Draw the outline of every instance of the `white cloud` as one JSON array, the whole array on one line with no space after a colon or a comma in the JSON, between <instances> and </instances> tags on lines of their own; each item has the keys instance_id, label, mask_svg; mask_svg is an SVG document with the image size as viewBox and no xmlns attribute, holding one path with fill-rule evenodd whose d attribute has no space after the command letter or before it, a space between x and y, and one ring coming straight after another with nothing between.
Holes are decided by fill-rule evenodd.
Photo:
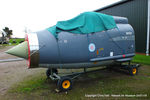
<instances>
[{"instance_id":1,"label":"white cloud","mask_svg":"<svg viewBox=\"0 0 150 100\"><path fill-rule=\"evenodd\" d=\"M24 27L27 27L33 31L36 31L41 30L56 24L57 21L70 19L71 18L85 11L91 11L95 10L112 3L121 0L0 0L0 29L3 27L7 26L11 28L14 32L14 35L19 37L24 35L23 33Z\"/></svg>"}]
</instances>

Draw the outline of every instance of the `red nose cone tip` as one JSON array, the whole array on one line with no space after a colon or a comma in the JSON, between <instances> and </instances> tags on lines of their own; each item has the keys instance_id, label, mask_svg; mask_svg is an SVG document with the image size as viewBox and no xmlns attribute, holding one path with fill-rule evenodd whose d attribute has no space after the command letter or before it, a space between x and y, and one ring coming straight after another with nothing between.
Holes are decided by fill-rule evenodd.
<instances>
[{"instance_id":1,"label":"red nose cone tip","mask_svg":"<svg viewBox=\"0 0 150 100\"><path fill-rule=\"evenodd\" d=\"M31 64L29 63L31 63L30 56L30 48L29 41L27 33L26 36L25 41L27 41L28 47L28 67L29 69Z\"/></svg>"}]
</instances>

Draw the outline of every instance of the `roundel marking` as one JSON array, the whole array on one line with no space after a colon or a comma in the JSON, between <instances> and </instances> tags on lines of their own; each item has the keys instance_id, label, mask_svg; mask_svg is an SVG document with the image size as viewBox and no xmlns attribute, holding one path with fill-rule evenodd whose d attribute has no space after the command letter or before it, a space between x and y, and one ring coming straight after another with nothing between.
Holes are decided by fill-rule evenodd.
<instances>
[{"instance_id":1,"label":"roundel marking","mask_svg":"<svg viewBox=\"0 0 150 100\"><path fill-rule=\"evenodd\" d=\"M95 50L95 44L94 43L90 43L89 46L89 50L90 52L94 52Z\"/></svg>"}]
</instances>

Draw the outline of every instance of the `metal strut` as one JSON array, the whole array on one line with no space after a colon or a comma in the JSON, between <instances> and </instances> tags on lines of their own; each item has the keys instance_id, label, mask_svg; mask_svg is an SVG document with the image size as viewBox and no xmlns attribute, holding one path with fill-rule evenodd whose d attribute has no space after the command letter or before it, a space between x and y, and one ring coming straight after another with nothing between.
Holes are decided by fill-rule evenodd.
<instances>
[{"instance_id":1,"label":"metal strut","mask_svg":"<svg viewBox=\"0 0 150 100\"><path fill-rule=\"evenodd\" d=\"M72 79L74 79L78 77L83 74L93 72L100 70L102 69L90 70L92 71L87 71L87 68L84 68L84 71L80 72L71 73L66 75L63 75L61 76L55 73L51 73L51 75L49 77L53 80L59 80L63 77L68 77Z\"/></svg>"}]
</instances>

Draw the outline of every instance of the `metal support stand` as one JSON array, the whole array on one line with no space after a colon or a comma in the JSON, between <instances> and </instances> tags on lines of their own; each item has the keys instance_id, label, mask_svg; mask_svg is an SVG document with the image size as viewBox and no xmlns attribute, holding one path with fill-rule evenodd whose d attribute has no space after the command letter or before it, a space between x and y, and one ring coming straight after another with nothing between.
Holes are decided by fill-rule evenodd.
<instances>
[{"instance_id":1,"label":"metal support stand","mask_svg":"<svg viewBox=\"0 0 150 100\"><path fill-rule=\"evenodd\" d=\"M86 69L85 67L83 72L78 72L72 73L65 75L63 75L61 76L53 72L51 74L49 77L53 80L58 80L62 78L63 77L68 77L72 79L74 79L78 77L83 74L93 72L98 71L98 68L97 70L87 71L87 67ZM99 70L101 70L100 68Z\"/></svg>"},{"instance_id":2,"label":"metal support stand","mask_svg":"<svg viewBox=\"0 0 150 100\"><path fill-rule=\"evenodd\" d=\"M85 69L81 72L71 73L67 75L62 75L64 76L57 75L59 74L53 71L52 70L51 68L51 73L49 77L53 80L59 81L57 82L58 90L63 91L67 91L71 89L72 87L72 80L78 77L83 74L97 71L99 70L97 68L97 70L87 71L87 68L83 68ZM138 64L134 65L133 66L129 60L128 64L125 65L121 64L116 65L116 67L119 68L120 66L120 69L124 69L129 71L129 74L133 76L137 74L138 72L138 67L141 65ZM115 65L111 66L114 67ZM103 69L99 69L100 70L101 70Z\"/></svg>"}]
</instances>

